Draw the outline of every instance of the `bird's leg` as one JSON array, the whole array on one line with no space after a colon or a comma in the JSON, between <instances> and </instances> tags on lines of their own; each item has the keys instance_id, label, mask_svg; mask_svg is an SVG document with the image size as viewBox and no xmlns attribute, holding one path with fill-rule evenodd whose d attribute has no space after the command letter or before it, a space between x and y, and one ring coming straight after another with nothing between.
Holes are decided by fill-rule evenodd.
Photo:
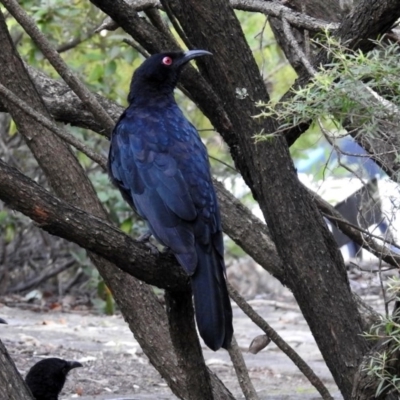
<instances>
[{"instance_id":1,"label":"bird's leg","mask_svg":"<svg viewBox=\"0 0 400 400\"><path fill-rule=\"evenodd\" d=\"M149 249L152 254L157 255L159 254L159 251L157 247L153 244L149 240L152 235L151 231L149 230L148 230L137 238L136 241L140 243L144 243Z\"/></svg>"},{"instance_id":2,"label":"bird's leg","mask_svg":"<svg viewBox=\"0 0 400 400\"><path fill-rule=\"evenodd\" d=\"M142 243L148 241L149 241L149 240L152 235L151 231L149 230L145 232L136 239L136 241Z\"/></svg>"}]
</instances>

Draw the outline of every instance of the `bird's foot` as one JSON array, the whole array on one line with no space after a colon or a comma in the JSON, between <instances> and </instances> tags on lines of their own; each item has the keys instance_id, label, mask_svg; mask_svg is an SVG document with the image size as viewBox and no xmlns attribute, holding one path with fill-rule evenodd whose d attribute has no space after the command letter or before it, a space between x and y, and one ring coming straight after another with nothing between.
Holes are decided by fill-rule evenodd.
<instances>
[{"instance_id":1,"label":"bird's foot","mask_svg":"<svg viewBox=\"0 0 400 400\"><path fill-rule=\"evenodd\" d=\"M151 254L155 255L159 255L160 252L159 251L157 247L153 244L149 240L152 235L152 234L149 230L141 235L136 239L137 242L146 244L144 245L149 248Z\"/></svg>"},{"instance_id":2,"label":"bird's foot","mask_svg":"<svg viewBox=\"0 0 400 400\"><path fill-rule=\"evenodd\" d=\"M149 230L147 231L141 235L136 239L137 242L141 242L142 243L147 241L147 243L152 235L151 231Z\"/></svg>"}]
</instances>

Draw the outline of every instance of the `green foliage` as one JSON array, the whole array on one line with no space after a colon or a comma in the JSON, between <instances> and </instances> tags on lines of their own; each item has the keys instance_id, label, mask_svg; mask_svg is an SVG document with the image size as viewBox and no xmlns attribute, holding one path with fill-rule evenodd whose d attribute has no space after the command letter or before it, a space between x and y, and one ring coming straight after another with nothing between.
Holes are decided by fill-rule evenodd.
<instances>
[{"instance_id":1,"label":"green foliage","mask_svg":"<svg viewBox=\"0 0 400 400\"><path fill-rule=\"evenodd\" d=\"M9 211L5 209L4 209L0 211L0 231L2 232L2 236L5 241L6 244L11 242L14 238L16 233L17 227L17 220L18 220L12 211Z\"/></svg>"},{"instance_id":2,"label":"green foliage","mask_svg":"<svg viewBox=\"0 0 400 400\"><path fill-rule=\"evenodd\" d=\"M294 91L294 98L289 102L258 104L262 110L259 117L276 117L280 124L277 134L292 126L312 121L316 123L324 119L336 128L338 134L345 120L358 127L360 134L371 135L381 128L379 124L394 120L398 115L397 107L400 103L400 85L398 77L400 72L400 66L398 62L399 48L397 43L387 45L377 42L374 50L366 54L359 51L352 51L347 49L329 35L319 45L325 47L331 59L330 63L318 71L308 85ZM266 135L260 134L255 137L260 140L267 139ZM384 94L385 98L378 96L377 93Z\"/></svg>"},{"instance_id":3,"label":"green foliage","mask_svg":"<svg viewBox=\"0 0 400 400\"><path fill-rule=\"evenodd\" d=\"M368 364L364 369L368 375L376 378L379 383L375 395L377 397L385 391L394 390L398 393L400 392L400 378L397 374L397 370L395 366L398 362L398 353L400 350L400 326L399 322L400 312L398 308L392 316L381 316L381 320L371 327L370 332L363 334L367 339L375 341L382 340L381 346L386 346L385 351L376 352L371 357ZM400 301L399 292L400 294L400 281L399 277L389 278L388 287L388 294L392 294L392 299L396 301Z\"/></svg>"}]
</instances>

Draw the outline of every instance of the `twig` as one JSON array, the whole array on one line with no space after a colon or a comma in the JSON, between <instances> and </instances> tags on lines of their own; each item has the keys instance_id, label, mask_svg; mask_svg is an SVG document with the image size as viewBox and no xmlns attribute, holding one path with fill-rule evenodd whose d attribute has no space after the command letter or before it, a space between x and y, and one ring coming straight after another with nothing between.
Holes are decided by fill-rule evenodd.
<instances>
[{"instance_id":1,"label":"twig","mask_svg":"<svg viewBox=\"0 0 400 400\"><path fill-rule=\"evenodd\" d=\"M98 25L98 26L90 30L90 32L87 32L81 36L79 36L66 43L59 45L56 52L60 53L64 52L76 47L77 46L89 39L97 33L98 33L98 29L100 28L101 24Z\"/></svg>"},{"instance_id":2,"label":"twig","mask_svg":"<svg viewBox=\"0 0 400 400\"><path fill-rule=\"evenodd\" d=\"M367 233L364 235L361 233L362 229L345 220L342 216L336 209L323 199L316 193L305 187L309 192L316 202L318 207L322 213L324 215L339 229L347 236L379 258L380 256L386 262L398 268L400 265L400 256L392 252L386 247L378 245L372 238L373 235L366 231L363 232ZM379 239L383 239L378 237Z\"/></svg>"},{"instance_id":3,"label":"twig","mask_svg":"<svg viewBox=\"0 0 400 400\"><path fill-rule=\"evenodd\" d=\"M76 264L76 259L70 259L63 264L48 271L43 272L40 276L35 276L27 281L18 284L10 288L7 292L12 293L18 292L30 289L30 288L34 287L66 270Z\"/></svg>"},{"instance_id":4,"label":"twig","mask_svg":"<svg viewBox=\"0 0 400 400\"><path fill-rule=\"evenodd\" d=\"M316 72L316 71L299 45L291 30L291 28L286 18L286 13L284 17L283 14L281 18L282 20L282 24L284 33L289 43L292 47L303 64L310 76L315 76Z\"/></svg>"},{"instance_id":5,"label":"twig","mask_svg":"<svg viewBox=\"0 0 400 400\"><path fill-rule=\"evenodd\" d=\"M150 53L139 44L135 41L129 38L124 38L122 41L127 44L129 45L136 50L146 58L150 57Z\"/></svg>"},{"instance_id":6,"label":"twig","mask_svg":"<svg viewBox=\"0 0 400 400\"><path fill-rule=\"evenodd\" d=\"M284 11L285 17L290 24L298 28L303 28L312 31L336 30L339 26L339 24L331 23L311 17L309 15L293 11L289 8L276 2L259 0L230 0L230 3L235 9L252 12L259 12L271 16L281 18Z\"/></svg>"},{"instance_id":7,"label":"twig","mask_svg":"<svg viewBox=\"0 0 400 400\"><path fill-rule=\"evenodd\" d=\"M260 400L249 376L247 368L241 351L236 340L235 336L233 335L230 347L228 349L229 354L232 362L241 388L246 400Z\"/></svg>"},{"instance_id":8,"label":"twig","mask_svg":"<svg viewBox=\"0 0 400 400\"><path fill-rule=\"evenodd\" d=\"M174 14L171 9L168 1L162 1L163 7L164 5L164 10L166 13L174 28L188 49L192 49L193 47L191 44L189 39L185 33L182 29ZM174 37L172 39L175 41Z\"/></svg>"},{"instance_id":9,"label":"twig","mask_svg":"<svg viewBox=\"0 0 400 400\"><path fill-rule=\"evenodd\" d=\"M107 161L105 157L95 152L83 143L64 130L60 128L50 120L36 111L12 92L0 83L0 93L9 101L47 128L64 140L86 155L91 159L97 163L105 170L107 169Z\"/></svg>"},{"instance_id":10,"label":"twig","mask_svg":"<svg viewBox=\"0 0 400 400\"><path fill-rule=\"evenodd\" d=\"M333 400L333 399L329 392L322 382L315 374L311 368L307 364L294 350L291 346L289 346L271 326L260 316L254 310L236 290L228 282L228 289L229 293L232 298L249 318L267 334L267 335L277 346L281 350L289 357L304 375L317 390L321 395L324 400Z\"/></svg>"},{"instance_id":11,"label":"twig","mask_svg":"<svg viewBox=\"0 0 400 400\"><path fill-rule=\"evenodd\" d=\"M16 0L1 0L1 2L13 16L33 40L44 55L68 85L77 95L81 100L84 106L91 111L94 117L99 119L104 126L105 130L111 131L114 126L114 122L100 104L95 97L75 75L70 69L47 39L39 29L32 18L28 16L24 10L20 6Z\"/></svg>"},{"instance_id":12,"label":"twig","mask_svg":"<svg viewBox=\"0 0 400 400\"><path fill-rule=\"evenodd\" d=\"M235 167L234 167L220 159L216 157L209 155L209 158L214 160L214 161L218 162L223 165L229 169L231 169L233 172L238 173L238 172Z\"/></svg>"},{"instance_id":13,"label":"twig","mask_svg":"<svg viewBox=\"0 0 400 400\"><path fill-rule=\"evenodd\" d=\"M389 244L390 244L400 249L400 246L392 240L388 240L387 238L383 238L368 231L358 226L353 224L349 221L343 218L340 218L336 216L331 215L328 213L323 212L324 215L329 219L331 219L336 222L340 222L341 224L345 224L354 229L355 229L361 233L362 233L369 236L369 237L377 239Z\"/></svg>"}]
</instances>

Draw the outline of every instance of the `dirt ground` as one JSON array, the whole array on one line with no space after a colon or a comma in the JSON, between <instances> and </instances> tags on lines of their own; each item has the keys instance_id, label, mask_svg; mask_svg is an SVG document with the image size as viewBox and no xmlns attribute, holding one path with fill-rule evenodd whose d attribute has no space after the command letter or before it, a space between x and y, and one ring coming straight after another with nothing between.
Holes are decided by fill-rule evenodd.
<instances>
[{"instance_id":1,"label":"dirt ground","mask_svg":"<svg viewBox=\"0 0 400 400\"><path fill-rule=\"evenodd\" d=\"M8 325L0 325L0 335L23 377L34 363L45 357L57 357L80 361L85 367L71 371L60 399L98 400L103 399L112 400L176 399L166 384L145 356L121 316L98 316L92 310L68 311L60 307L44 312L40 308L8 298L0 300L0 316L8 321ZM303 376L297 368L273 343L256 355L250 354L247 350L253 338L262 333L242 312L234 303L233 307L235 335L242 350L254 385L261 399L277 400L290 399L317 399L321 398L314 388ZM335 399L342 398L306 324L294 300L288 291L280 291L279 300L256 299L249 302L307 362L326 385ZM203 345L203 351L207 363L231 391L238 400L244 398L236 378L228 353L224 349L214 353ZM381 305L380 295L369 295L365 297L372 306Z\"/></svg>"}]
</instances>

